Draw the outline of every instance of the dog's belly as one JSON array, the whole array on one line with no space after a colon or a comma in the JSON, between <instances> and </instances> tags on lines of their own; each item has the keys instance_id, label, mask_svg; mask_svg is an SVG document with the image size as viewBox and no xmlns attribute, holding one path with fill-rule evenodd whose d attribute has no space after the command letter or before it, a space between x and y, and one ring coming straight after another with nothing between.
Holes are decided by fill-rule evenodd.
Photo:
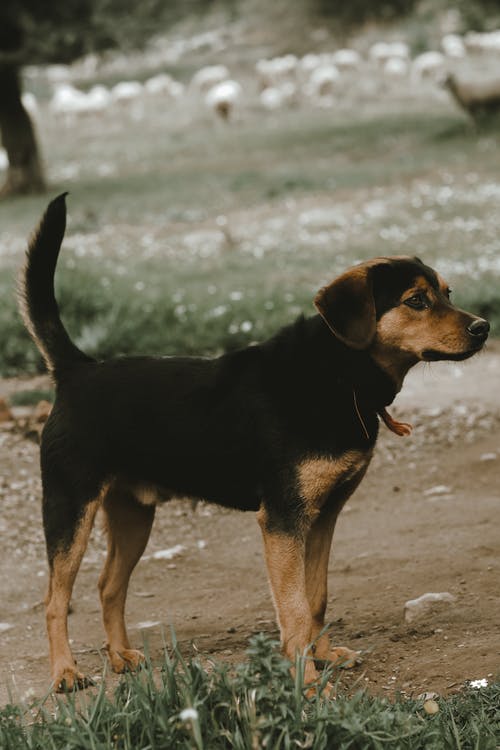
<instances>
[{"instance_id":1,"label":"dog's belly","mask_svg":"<svg viewBox=\"0 0 500 750\"><path fill-rule=\"evenodd\" d=\"M233 492L227 492L221 491L213 495L209 492L203 493L199 493L188 490L172 490L153 484L135 482L130 487L132 493L141 504L149 506L164 503L174 498L183 499L189 499L199 501L204 501L238 510L249 511L257 511L260 504L260 500L257 495L241 489Z\"/></svg>"}]
</instances>

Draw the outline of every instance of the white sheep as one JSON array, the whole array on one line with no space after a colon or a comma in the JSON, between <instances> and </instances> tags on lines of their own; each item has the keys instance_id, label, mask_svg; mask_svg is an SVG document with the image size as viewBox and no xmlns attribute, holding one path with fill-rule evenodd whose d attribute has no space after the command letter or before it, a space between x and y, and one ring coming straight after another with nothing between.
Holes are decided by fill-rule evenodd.
<instances>
[{"instance_id":1,"label":"white sheep","mask_svg":"<svg viewBox=\"0 0 500 750\"><path fill-rule=\"evenodd\" d=\"M298 62L298 68L300 72L305 74L308 77L313 70L318 67L323 63L322 58L319 54L313 53L308 53L301 58Z\"/></svg>"},{"instance_id":2,"label":"white sheep","mask_svg":"<svg viewBox=\"0 0 500 750\"><path fill-rule=\"evenodd\" d=\"M96 85L91 88L87 94L86 105L86 111L101 111L108 108L112 102L112 96L110 91L103 85Z\"/></svg>"},{"instance_id":3,"label":"white sheep","mask_svg":"<svg viewBox=\"0 0 500 750\"><path fill-rule=\"evenodd\" d=\"M410 56L408 44L402 42L378 42L370 47L368 54L370 59L381 67L383 68L389 59L397 58L405 60L408 60Z\"/></svg>"},{"instance_id":4,"label":"white sheep","mask_svg":"<svg viewBox=\"0 0 500 750\"><path fill-rule=\"evenodd\" d=\"M313 69L305 89L306 94L315 98L321 98L330 96L335 93L338 87L338 83L341 77L338 68L332 64L323 64Z\"/></svg>"},{"instance_id":5,"label":"white sheep","mask_svg":"<svg viewBox=\"0 0 500 750\"><path fill-rule=\"evenodd\" d=\"M385 63L383 67L384 73L390 76L395 77L403 77L407 75L409 69L409 65L408 61L400 57L390 57Z\"/></svg>"},{"instance_id":6,"label":"white sheep","mask_svg":"<svg viewBox=\"0 0 500 750\"><path fill-rule=\"evenodd\" d=\"M112 103L112 95L106 87L99 85L92 87L88 93L82 91L67 83L56 84L53 96L49 104L51 111L56 114L70 115L77 114L83 114L101 111L107 108Z\"/></svg>"},{"instance_id":7,"label":"white sheep","mask_svg":"<svg viewBox=\"0 0 500 750\"><path fill-rule=\"evenodd\" d=\"M358 70L362 61L360 54L355 50L347 48L343 48L338 50L332 54L331 59L332 64L336 66L340 71L347 70Z\"/></svg>"},{"instance_id":8,"label":"white sheep","mask_svg":"<svg viewBox=\"0 0 500 750\"><path fill-rule=\"evenodd\" d=\"M500 30L496 30L494 31L481 33L477 32L468 32L464 38L464 43L467 50L474 53L487 53L500 54Z\"/></svg>"},{"instance_id":9,"label":"white sheep","mask_svg":"<svg viewBox=\"0 0 500 750\"><path fill-rule=\"evenodd\" d=\"M443 79L446 71L446 59L443 54L437 51L429 51L423 53L415 58L412 63L411 74L414 80L430 79L438 82Z\"/></svg>"},{"instance_id":10,"label":"white sheep","mask_svg":"<svg viewBox=\"0 0 500 750\"><path fill-rule=\"evenodd\" d=\"M497 115L500 111L500 73L486 78L482 76L479 78L459 79L451 74L446 78L445 84L459 105L475 120L492 115Z\"/></svg>"},{"instance_id":11,"label":"white sheep","mask_svg":"<svg viewBox=\"0 0 500 750\"><path fill-rule=\"evenodd\" d=\"M111 94L113 101L120 102L126 102L134 100L142 94L144 90L143 85L137 81L122 81L115 85L111 90Z\"/></svg>"},{"instance_id":12,"label":"white sheep","mask_svg":"<svg viewBox=\"0 0 500 750\"><path fill-rule=\"evenodd\" d=\"M205 97L205 103L207 107L224 120L228 120L233 113L235 107L241 95L242 89L240 84L236 81L230 79L219 83L209 90Z\"/></svg>"},{"instance_id":13,"label":"white sheep","mask_svg":"<svg viewBox=\"0 0 500 750\"><path fill-rule=\"evenodd\" d=\"M467 51L463 39L459 35L453 34L445 34L441 40L441 47L446 57L450 58L459 59L466 57Z\"/></svg>"},{"instance_id":14,"label":"white sheep","mask_svg":"<svg viewBox=\"0 0 500 750\"><path fill-rule=\"evenodd\" d=\"M55 114L69 115L83 112L87 110L87 95L82 91L76 88L72 84L66 83L60 83L55 85L54 93L50 101L49 106L50 110Z\"/></svg>"},{"instance_id":15,"label":"white sheep","mask_svg":"<svg viewBox=\"0 0 500 750\"><path fill-rule=\"evenodd\" d=\"M265 109L272 110L276 110L284 106L294 103L297 99L297 85L290 81L285 81L285 82L277 86L268 87L261 91L259 96L260 102Z\"/></svg>"},{"instance_id":16,"label":"white sheep","mask_svg":"<svg viewBox=\"0 0 500 750\"><path fill-rule=\"evenodd\" d=\"M269 59L260 59L256 64L255 68L257 73L259 84L259 88L262 90L266 88L273 87L282 82L295 80L299 61L295 55L290 54L281 57L277 57Z\"/></svg>"},{"instance_id":17,"label":"white sheep","mask_svg":"<svg viewBox=\"0 0 500 750\"><path fill-rule=\"evenodd\" d=\"M175 80L169 75L165 73L161 73L154 76L145 81L144 88L147 93L153 95L165 95L173 98L177 98L183 94L184 90L184 85Z\"/></svg>"},{"instance_id":18,"label":"white sheep","mask_svg":"<svg viewBox=\"0 0 500 750\"><path fill-rule=\"evenodd\" d=\"M218 84L229 79L230 74L228 68L223 65L214 65L204 67L197 71L191 80L191 86L203 94L207 92Z\"/></svg>"}]
</instances>

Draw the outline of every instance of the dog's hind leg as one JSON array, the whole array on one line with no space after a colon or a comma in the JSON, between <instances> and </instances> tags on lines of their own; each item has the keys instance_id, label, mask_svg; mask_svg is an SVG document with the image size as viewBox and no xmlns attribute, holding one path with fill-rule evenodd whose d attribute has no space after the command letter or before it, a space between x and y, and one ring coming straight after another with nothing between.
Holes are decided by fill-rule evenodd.
<instances>
[{"instance_id":1,"label":"dog's hind leg","mask_svg":"<svg viewBox=\"0 0 500 750\"><path fill-rule=\"evenodd\" d=\"M99 580L99 588L102 607L103 621L107 637L107 650L112 667L115 672L122 672L128 668L136 668L144 658L141 652L131 648L127 633L124 616L128 585L131 574L142 554L148 541L155 513L155 505L141 505L129 491L111 488L106 495L103 504L108 541L107 558Z\"/></svg>"},{"instance_id":2,"label":"dog's hind leg","mask_svg":"<svg viewBox=\"0 0 500 750\"><path fill-rule=\"evenodd\" d=\"M46 600L46 619L50 653L51 670L55 689L59 691L88 687L89 681L77 669L69 644L67 622L69 604L75 579L86 548L99 502L98 498L86 503L79 504L59 499L64 494L45 491L43 502L43 514L49 564L49 585Z\"/></svg>"}]
</instances>

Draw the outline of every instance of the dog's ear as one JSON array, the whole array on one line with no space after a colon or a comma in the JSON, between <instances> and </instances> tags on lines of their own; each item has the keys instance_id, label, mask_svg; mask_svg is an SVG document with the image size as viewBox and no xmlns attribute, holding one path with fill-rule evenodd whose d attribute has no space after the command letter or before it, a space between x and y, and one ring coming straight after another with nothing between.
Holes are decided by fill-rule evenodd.
<instances>
[{"instance_id":1,"label":"dog's ear","mask_svg":"<svg viewBox=\"0 0 500 750\"><path fill-rule=\"evenodd\" d=\"M314 300L314 305L335 335L344 343L350 347L360 350L365 349L371 344L376 332L376 315L371 268L366 265L360 265L344 273L330 284L320 289Z\"/></svg>"}]
</instances>

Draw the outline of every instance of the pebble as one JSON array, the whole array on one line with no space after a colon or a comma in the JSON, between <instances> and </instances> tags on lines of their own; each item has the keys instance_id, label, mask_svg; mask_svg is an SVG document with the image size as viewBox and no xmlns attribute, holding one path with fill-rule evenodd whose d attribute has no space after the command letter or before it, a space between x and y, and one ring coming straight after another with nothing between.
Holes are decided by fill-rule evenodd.
<instances>
[{"instance_id":1,"label":"pebble","mask_svg":"<svg viewBox=\"0 0 500 750\"><path fill-rule=\"evenodd\" d=\"M144 621L137 623L135 626L136 629L147 629L155 627L161 625L160 621Z\"/></svg>"},{"instance_id":2,"label":"pebble","mask_svg":"<svg viewBox=\"0 0 500 750\"><path fill-rule=\"evenodd\" d=\"M162 550L159 550L152 554L152 558L156 560L169 560L181 554L185 551L186 547L184 545L178 544L173 547Z\"/></svg>"},{"instance_id":3,"label":"pebble","mask_svg":"<svg viewBox=\"0 0 500 750\"><path fill-rule=\"evenodd\" d=\"M427 497L449 494L453 491L449 486L443 485L436 485L424 491L423 495Z\"/></svg>"},{"instance_id":4,"label":"pebble","mask_svg":"<svg viewBox=\"0 0 500 750\"><path fill-rule=\"evenodd\" d=\"M431 699L432 700L427 700L425 701L423 706L424 710L427 714L432 715L437 714L439 711L439 706L437 702L435 700Z\"/></svg>"},{"instance_id":5,"label":"pebble","mask_svg":"<svg viewBox=\"0 0 500 750\"><path fill-rule=\"evenodd\" d=\"M404 615L405 621L409 623L425 615L433 609L436 604L446 603L450 604L456 601L456 597L448 592L435 593L433 592L429 592L417 598L406 602L404 608Z\"/></svg>"}]
</instances>

